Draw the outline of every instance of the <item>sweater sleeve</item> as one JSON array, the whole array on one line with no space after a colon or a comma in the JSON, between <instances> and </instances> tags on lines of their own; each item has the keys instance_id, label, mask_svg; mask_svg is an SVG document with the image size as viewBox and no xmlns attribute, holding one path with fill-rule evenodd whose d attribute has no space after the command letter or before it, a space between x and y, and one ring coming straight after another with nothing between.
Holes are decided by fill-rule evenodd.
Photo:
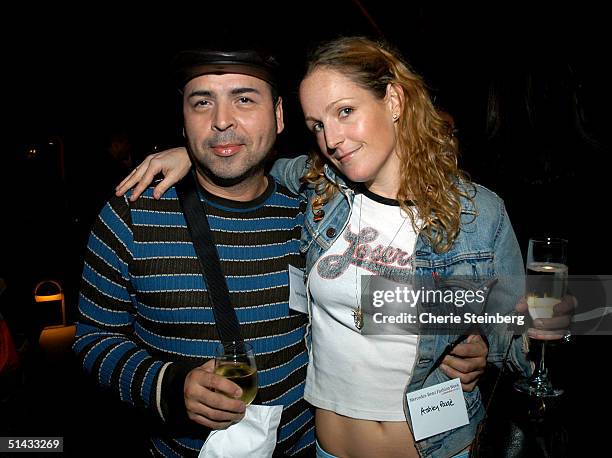
<instances>
[{"instance_id":1,"label":"sweater sleeve","mask_svg":"<svg viewBox=\"0 0 612 458\"><path fill-rule=\"evenodd\" d=\"M133 258L134 240L131 225L130 210L126 198L113 198L102 209L91 231L85 255L79 300L79 319L76 337L73 348L86 372L92 375L99 385L115 392L121 400L142 409L150 410L153 414L164 421L169 414L174 418L186 418L184 403L182 399L182 384L188 371L182 367L178 371L174 363L166 362L152 356L143 346L135 333L137 310L137 302L129 271L130 262ZM162 383L164 374L172 376L173 382L170 388L174 391L178 389L178 395L162 404L163 391L167 384Z\"/></svg>"}]
</instances>

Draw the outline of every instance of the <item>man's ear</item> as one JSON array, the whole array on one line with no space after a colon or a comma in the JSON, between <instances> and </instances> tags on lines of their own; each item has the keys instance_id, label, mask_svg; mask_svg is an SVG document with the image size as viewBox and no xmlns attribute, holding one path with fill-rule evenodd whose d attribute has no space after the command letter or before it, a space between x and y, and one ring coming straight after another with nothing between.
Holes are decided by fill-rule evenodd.
<instances>
[{"instance_id":1,"label":"man's ear","mask_svg":"<svg viewBox=\"0 0 612 458\"><path fill-rule=\"evenodd\" d=\"M276 130L277 134L280 134L284 129L283 107L282 106L282 97L279 96L275 107L275 113L277 129Z\"/></svg>"}]
</instances>

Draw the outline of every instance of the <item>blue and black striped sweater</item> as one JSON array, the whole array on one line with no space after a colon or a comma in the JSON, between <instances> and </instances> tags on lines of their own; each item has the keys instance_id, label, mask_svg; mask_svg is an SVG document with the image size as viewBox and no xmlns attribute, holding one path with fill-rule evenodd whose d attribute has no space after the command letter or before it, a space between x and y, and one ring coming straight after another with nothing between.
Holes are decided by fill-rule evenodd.
<instances>
[{"instance_id":1,"label":"blue and black striped sweater","mask_svg":"<svg viewBox=\"0 0 612 458\"><path fill-rule=\"evenodd\" d=\"M122 400L148 410L168 425L167 434L152 438L151 448L157 456L197 456L209 431L193 422L188 428L182 400L182 384L187 371L211 358L218 343L218 337L200 266L174 189L170 189L161 200L154 200L150 187L137 202L131 203L125 198L113 198L102 210L92 230L85 257L79 305L80 316L74 348L87 372L91 373L100 385L114 389ZM304 315L291 312L288 307L289 288L288 264L302 268L304 262L298 251L304 207L294 195L270 178L268 189L254 201L239 203L219 198L203 192L209 215L209 221L244 338L252 344L257 356L259 390L255 403L284 406L275 454L294 454L311 446L314 441L314 427L311 409L303 398L305 376L308 359L304 336L307 320ZM185 429L172 424L185 415Z\"/></svg>"}]
</instances>

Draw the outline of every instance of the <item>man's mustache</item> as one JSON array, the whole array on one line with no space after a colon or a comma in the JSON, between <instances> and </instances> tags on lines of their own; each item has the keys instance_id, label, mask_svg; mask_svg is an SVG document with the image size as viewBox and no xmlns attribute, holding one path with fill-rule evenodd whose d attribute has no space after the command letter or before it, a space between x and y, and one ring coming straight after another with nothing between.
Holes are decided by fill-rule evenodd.
<instances>
[{"instance_id":1,"label":"man's mustache","mask_svg":"<svg viewBox=\"0 0 612 458\"><path fill-rule=\"evenodd\" d=\"M236 144L246 144L248 140L234 132L220 132L222 133L215 134L207 139L204 143L206 147L211 148L215 147L219 145Z\"/></svg>"}]
</instances>

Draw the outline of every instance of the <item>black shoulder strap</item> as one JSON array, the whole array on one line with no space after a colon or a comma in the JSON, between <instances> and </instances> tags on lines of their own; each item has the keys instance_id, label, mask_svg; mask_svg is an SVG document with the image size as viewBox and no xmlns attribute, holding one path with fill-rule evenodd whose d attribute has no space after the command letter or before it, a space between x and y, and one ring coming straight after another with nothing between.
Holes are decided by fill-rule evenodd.
<instances>
[{"instance_id":1,"label":"black shoulder strap","mask_svg":"<svg viewBox=\"0 0 612 458\"><path fill-rule=\"evenodd\" d=\"M196 179L193 173L189 173L176 185L176 189L193 243L195 247L202 270L204 279L213 308L217 328L221 342L242 341L239 322L230 300L229 292L225 278L223 274L217 250L213 240L205 209L198 195Z\"/></svg>"}]
</instances>

